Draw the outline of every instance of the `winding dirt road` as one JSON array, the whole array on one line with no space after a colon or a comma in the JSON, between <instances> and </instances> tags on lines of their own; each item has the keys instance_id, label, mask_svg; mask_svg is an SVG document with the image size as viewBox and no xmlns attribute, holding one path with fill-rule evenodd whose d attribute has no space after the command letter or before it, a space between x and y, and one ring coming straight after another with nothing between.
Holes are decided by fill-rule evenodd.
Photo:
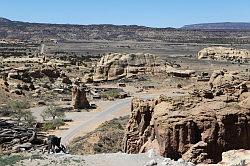
<instances>
[{"instance_id":1,"label":"winding dirt road","mask_svg":"<svg viewBox=\"0 0 250 166\"><path fill-rule=\"evenodd\" d=\"M129 115L130 113L130 106L132 98L132 97L129 98L121 99L113 101L104 101L97 103L97 105L100 109L100 111L86 112L68 112L66 113L66 117L67 119L71 119L74 121L69 123L66 127L60 129L52 133L58 136L62 137L62 143L66 145L70 143L72 140L78 136L83 135L91 131L92 131L104 122L112 119L117 117ZM39 120L41 120L40 113L47 107L36 107L38 108L33 108L31 109L33 113L38 119ZM155 98L159 96L158 92L157 94L139 94L135 96L145 99L148 99ZM184 94L175 94L171 92L169 92L165 95L169 96L173 96L182 95Z\"/></svg>"}]
</instances>

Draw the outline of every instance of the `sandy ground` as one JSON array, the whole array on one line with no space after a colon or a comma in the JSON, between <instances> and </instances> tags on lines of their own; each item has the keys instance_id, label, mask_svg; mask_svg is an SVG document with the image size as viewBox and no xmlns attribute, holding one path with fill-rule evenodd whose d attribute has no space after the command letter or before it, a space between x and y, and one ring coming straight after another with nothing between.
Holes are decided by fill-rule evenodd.
<instances>
[{"instance_id":1,"label":"sandy ground","mask_svg":"<svg viewBox=\"0 0 250 166\"><path fill-rule=\"evenodd\" d=\"M38 159L25 159L15 165L24 166L32 165L45 166L51 165L56 166L58 165L63 166L150 166L154 165L161 166L195 166L191 163L185 162L181 159L177 161L173 161L173 160L156 155L153 151L150 151L144 154L129 154L119 153L107 154L85 155L86 156L74 155L57 154L49 155L43 155Z\"/></svg>"}]
</instances>

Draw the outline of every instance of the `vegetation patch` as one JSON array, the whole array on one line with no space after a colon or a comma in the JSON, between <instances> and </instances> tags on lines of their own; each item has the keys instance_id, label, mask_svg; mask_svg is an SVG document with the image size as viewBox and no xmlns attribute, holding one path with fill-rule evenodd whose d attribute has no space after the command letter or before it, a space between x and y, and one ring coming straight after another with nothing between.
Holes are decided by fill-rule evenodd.
<instances>
[{"instance_id":1,"label":"vegetation patch","mask_svg":"<svg viewBox=\"0 0 250 166\"><path fill-rule=\"evenodd\" d=\"M88 154L109 153L114 153L122 151L123 147L123 140L125 128L129 118L129 116L124 116L126 117L116 118L110 121L105 122L99 126L96 130L85 135L86 136L79 137L73 140L73 141L68 148L70 152L70 153L75 154L81 155Z\"/></svg>"},{"instance_id":2,"label":"vegetation patch","mask_svg":"<svg viewBox=\"0 0 250 166\"><path fill-rule=\"evenodd\" d=\"M63 119L65 116L65 112L57 107L56 107L52 105L49 106L49 107L42 112L42 116L45 122L44 127L43 125L43 130L48 131L48 130L52 130L59 129L59 127L64 125L65 124Z\"/></svg>"},{"instance_id":3,"label":"vegetation patch","mask_svg":"<svg viewBox=\"0 0 250 166\"><path fill-rule=\"evenodd\" d=\"M26 159L28 158L23 156L19 154L17 155L4 156L0 156L0 166L14 165L15 164L21 161L22 160Z\"/></svg>"},{"instance_id":4,"label":"vegetation patch","mask_svg":"<svg viewBox=\"0 0 250 166\"><path fill-rule=\"evenodd\" d=\"M112 89L107 91L106 91L101 94L101 96L102 98L111 99L119 98L120 97L120 93L123 91L120 89Z\"/></svg>"}]
</instances>

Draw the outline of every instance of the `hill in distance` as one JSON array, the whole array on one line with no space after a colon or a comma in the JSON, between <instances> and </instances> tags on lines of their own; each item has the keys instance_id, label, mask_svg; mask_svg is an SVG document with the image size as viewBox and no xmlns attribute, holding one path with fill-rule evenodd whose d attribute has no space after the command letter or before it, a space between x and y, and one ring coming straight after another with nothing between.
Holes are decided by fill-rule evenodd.
<instances>
[{"instance_id":1,"label":"hill in distance","mask_svg":"<svg viewBox=\"0 0 250 166\"><path fill-rule=\"evenodd\" d=\"M60 41L78 41L95 40L118 41L148 41L152 42L156 41L173 42L177 43L182 42L190 43L188 42L199 43L230 43L234 42L241 43L249 43L250 29L250 23L222 23L202 24L188 25L181 28L159 28L142 26L134 25L123 25L101 24L85 25L63 24L37 23L33 23L18 21L12 21L12 20L0 17L0 39L10 39L31 40L36 41L41 40L46 41L50 41L50 39L56 39ZM223 37L227 35L227 38Z\"/></svg>"},{"instance_id":2,"label":"hill in distance","mask_svg":"<svg viewBox=\"0 0 250 166\"><path fill-rule=\"evenodd\" d=\"M222 22L218 23L206 23L194 24L186 25L178 29L197 30L213 30L211 29L217 30L221 29L222 30L250 30L250 22ZM155 27L150 27L134 25L119 25L103 24L97 25L99 24L93 24L92 26L114 26L121 27L140 28L153 28ZM44 23L33 23L17 21L13 21L9 19L1 17L0 18L0 23L16 23L23 24L21 23L30 24L39 24L50 25L50 24ZM174 29L176 28L167 27L165 28L162 29ZM58 25L69 25L71 24L56 24ZM57 25L55 24L51 24L52 25ZM88 25L90 26L92 25ZM161 29L160 27L159 29Z\"/></svg>"},{"instance_id":3,"label":"hill in distance","mask_svg":"<svg viewBox=\"0 0 250 166\"><path fill-rule=\"evenodd\" d=\"M250 23L242 22L224 22L220 23L208 23L196 24L186 25L181 28L182 29L188 29L195 30L193 29L202 30L213 30L211 29L218 30L250 30Z\"/></svg>"},{"instance_id":4,"label":"hill in distance","mask_svg":"<svg viewBox=\"0 0 250 166\"><path fill-rule=\"evenodd\" d=\"M1 17L0 18L0 23L8 23L13 22L11 20Z\"/></svg>"}]
</instances>

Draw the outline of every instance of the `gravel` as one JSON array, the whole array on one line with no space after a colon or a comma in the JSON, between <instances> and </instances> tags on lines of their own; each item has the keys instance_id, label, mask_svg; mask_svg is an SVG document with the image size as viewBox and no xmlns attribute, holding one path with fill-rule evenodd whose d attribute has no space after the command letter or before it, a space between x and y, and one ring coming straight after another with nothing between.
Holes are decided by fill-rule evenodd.
<instances>
[{"instance_id":1,"label":"gravel","mask_svg":"<svg viewBox=\"0 0 250 166\"><path fill-rule=\"evenodd\" d=\"M47 155L49 154L44 154L37 158L31 157L18 162L16 165L37 165L46 166L50 165L71 166L155 166L153 165L162 166L194 166L194 164L186 162L185 161L181 159L177 161L172 160L155 154L152 150L148 152L143 154L136 154L114 153L107 154L85 155L81 155L59 154L55 154Z\"/></svg>"}]
</instances>

